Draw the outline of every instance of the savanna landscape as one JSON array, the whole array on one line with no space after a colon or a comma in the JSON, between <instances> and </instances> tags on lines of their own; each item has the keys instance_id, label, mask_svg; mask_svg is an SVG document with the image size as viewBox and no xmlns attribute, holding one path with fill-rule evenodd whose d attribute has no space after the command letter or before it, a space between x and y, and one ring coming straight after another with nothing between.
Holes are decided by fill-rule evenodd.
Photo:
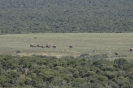
<instances>
[{"instance_id":1,"label":"savanna landscape","mask_svg":"<svg viewBox=\"0 0 133 88\"><path fill-rule=\"evenodd\" d=\"M5 54L10 54L14 55L18 54L17 51L20 51L19 55L25 56L29 55L31 56L35 54L40 55L55 56L59 57L64 56L73 56L75 57L80 56L80 55L85 53L90 55L101 54L106 54L111 58L117 58L117 56L123 57L126 58L131 59L133 55L131 51L129 50L133 48L133 34L131 33L41 33L37 34L14 34L0 35L1 39L0 42L0 53L2 54L7 53ZM44 48L38 47L30 47L30 44L37 45L41 45L45 46ZM52 46L49 48L46 47L46 43ZM74 48L69 48L70 45L74 46L72 47ZM53 46L56 46L56 48L51 47ZM118 55L115 55L115 53L118 53Z\"/></svg>"},{"instance_id":2,"label":"savanna landscape","mask_svg":"<svg viewBox=\"0 0 133 88\"><path fill-rule=\"evenodd\" d=\"M133 0L0 0L0 88L133 88L133 14Z\"/></svg>"},{"instance_id":3,"label":"savanna landscape","mask_svg":"<svg viewBox=\"0 0 133 88\"><path fill-rule=\"evenodd\" d=\"M132 61L133 53L132 49L133 39L132 41L133 33L38 33L34 34L12 34L0 35L1 40L0 41L0 64L1 70L0 80L1 87L20 88L76 88L132 88L133 76L133 59ZM51 47L47 47L48 44Z\"/></svg>"}]
</instances>

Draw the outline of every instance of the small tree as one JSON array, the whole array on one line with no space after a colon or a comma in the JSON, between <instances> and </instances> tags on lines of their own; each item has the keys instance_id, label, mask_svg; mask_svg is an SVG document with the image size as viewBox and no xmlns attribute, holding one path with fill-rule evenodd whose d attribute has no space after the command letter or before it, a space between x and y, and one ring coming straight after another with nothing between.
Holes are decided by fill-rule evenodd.
<instances>
[{"instance_id":1,"label":"small tree","mask_svg":"<svg viewBox=\"0 0 133 88\"><path fill-rule=\"evenodd\" d=\"M19 50L16 51L17 55L18 54L22 52Z\"/></svg>"},{"instance_id":2,"label":"small tree","mask_svg":"<svg viewBox=\"0 0 133 88\"><path fill-rule=\"evenodd\" d=\"M126 59L122 58L118 58L120 59L115 59L114 62L117 66L119 68L124 65L128 63Z\"/></svg>"}]
</instances>

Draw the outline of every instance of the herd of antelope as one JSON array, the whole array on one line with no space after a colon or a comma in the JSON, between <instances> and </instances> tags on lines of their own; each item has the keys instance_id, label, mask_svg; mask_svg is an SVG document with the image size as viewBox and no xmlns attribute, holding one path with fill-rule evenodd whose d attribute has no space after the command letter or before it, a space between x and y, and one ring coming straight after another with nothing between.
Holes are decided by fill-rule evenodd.
<instances>
[{"instance_id":1,"label":"herd of antelope","mask_svg":"<svg viewBox=\"0 0 133 88\"><path fill-rule=\"evenodd\" d=\"M47 48L52 48L50 47L55 48L57 47L54 45L52 46L48 44L44 45L38 45L30 44L30 47L34 47ZM69 48L73 48L73 46L71 45L69 45Z\"/></svg>"},{"instance_id":2,"label":"herd of antelope","mask_svg":"<svg viewBox=\"0 0 133 88\"><path fill-rule=\"evenodd\" d=\"M54 45L52 46L48 44L44 45L38 45L30 44L30 47L34 47L47 48L52 48L50 47L55 48L57 47ZM67 46L70 48L73 48L73 46L71 45ZM133 49L129 49L130 53L131 51L132 53ZM118 55L118 53L116 52L113 54Z\"/></svg>"},{"instance_id":3,"label":"herd of antelope","mask_svg":"<svg viewBox=\"0 0 133 88\"><path fill-rule=\"evenodd\" d=\"M132 53L133 49L129 49L130 53L131 51ZM117 51L116 53L115 51L115 55L118 55Z\"/></svg>"}]
</instances>

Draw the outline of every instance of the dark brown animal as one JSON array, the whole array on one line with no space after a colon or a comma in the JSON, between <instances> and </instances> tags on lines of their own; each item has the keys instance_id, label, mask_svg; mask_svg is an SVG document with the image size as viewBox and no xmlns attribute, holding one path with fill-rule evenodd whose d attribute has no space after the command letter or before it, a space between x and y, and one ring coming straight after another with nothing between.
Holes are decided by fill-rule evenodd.
<instances>
[{"instance_id":1,"label":"dark brown animal","mask_svg":"<svg viewBox=\"0 0 133 88\"><path fill-rule=\"evenodd\" d=\"M56 48L56 46L51 46L54 48Z\"/></svg>"},{"instance_id":2,"label":"dark brown animal","mask_svg":"<svg viewBox=\"0 0 133 88\"><path fill-rule=\"evenodd\" d=\"M117 55L119 54L115 52L115 55Z\"/></svg>"},{"instance_id":3,"label":"dark brown animal","mask_svg":"<svg viewBox=\"0 0 133 88\"><path fill-rule=\"evenodd\" d=\"M30 44L30 47L37 47L37 45Z\"/></svg>"},{"instance_id":4,"label":"dark brown animal","mask_svg":"<svg viewBox=\"0 0 133 88\"><path fill-rule=\"evenodd\" d=\"M43 45L37 45L37 47L41 47Z\"/></svg>"},{"instance_id":5,"label":"dark brown animal","mask_svg":"<svg viewBox=\"0 0 133 88\"><path fill-rule=\"evenodd\" d=\"M45 48L46 47L42 45L41 48Z\"/></svg>"},{"instance_id":6,"label":"dark brown animal","mask_svg":"<svg viewBox=\"0 0 133 88\"><path fill-rule=\"evenodd\" d=\"M74 47L70 45L69 48L73 48Z\"/></svg>"},{"instance_id":7,"label":"dark brown animal","mask_svg":"<svg viewBox=\"0 0 133 88\"><path fill-rule=\"evenodd\" d=\"M41 45L37 45L37 47L45 48L44 47L46 46Z\"/></svg>"},{"instance_id":8,"label":"dark brown animal","mask_svg":"<svg viewBox=\"0 0 133 88\"><path fill-rule=\"evenodd\" d=\"M132 53L133 49L130 49L130 53L131 51Z\"/></svg>"},{"instance_id":9,"label":"dark brown animal","mask_svg":"<svg viewBox=\"0 0 133 88\"><path fill-rule=\"evenodd\" d=\"M52 47L48 44L45 46L48 48Z\"/></svg>"}]
</instances>

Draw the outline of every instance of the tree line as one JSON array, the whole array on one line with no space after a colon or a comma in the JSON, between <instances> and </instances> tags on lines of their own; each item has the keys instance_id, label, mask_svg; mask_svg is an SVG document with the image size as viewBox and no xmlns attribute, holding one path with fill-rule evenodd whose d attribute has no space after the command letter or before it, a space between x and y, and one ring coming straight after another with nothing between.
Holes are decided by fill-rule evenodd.
<instances>
[{"instance_id":1,"label":"tree line","mask_svg":"<svg viewBox=\"0 0 133 88\"><path fill-rule=\"evenodd\" d=\"M116 59L111 61L106 59L104 59L105 55L100 55L103 56L99 59L94 56L90 57L90 56L86 54L83 54L76 58L75 58L71 56L64 56L60 58L58 58L51 56L41 56L36 55L28 56L20 56L4 55L0 55L0 87L5 88L9 87L12 88L31 88L29 87L38 88L133 88L133 65L132 60L129 61L123 58Z\"/></svg>"},{"instance_id":2,"label":"tree line","mask_svg":"<svg viewBox=\"0 0 133 88\"><path fill-rule=\"evenodd\" d=\"M133 20L132 22L133 14L133 4L132 6L133 2L132 0L126 0L128 1L122 0L99 0L101 1L93 0L69 0L65 1L57 0L37 0L39 1L33 0L11 0L1 0L0 3L0 34L13 34L20 33L18 34L25 33L70 33L89 32L89 33L96 32L111 32L109 33L116 32L116 33L123 32L133 32Z\"/></svg>"}]
</instances>

